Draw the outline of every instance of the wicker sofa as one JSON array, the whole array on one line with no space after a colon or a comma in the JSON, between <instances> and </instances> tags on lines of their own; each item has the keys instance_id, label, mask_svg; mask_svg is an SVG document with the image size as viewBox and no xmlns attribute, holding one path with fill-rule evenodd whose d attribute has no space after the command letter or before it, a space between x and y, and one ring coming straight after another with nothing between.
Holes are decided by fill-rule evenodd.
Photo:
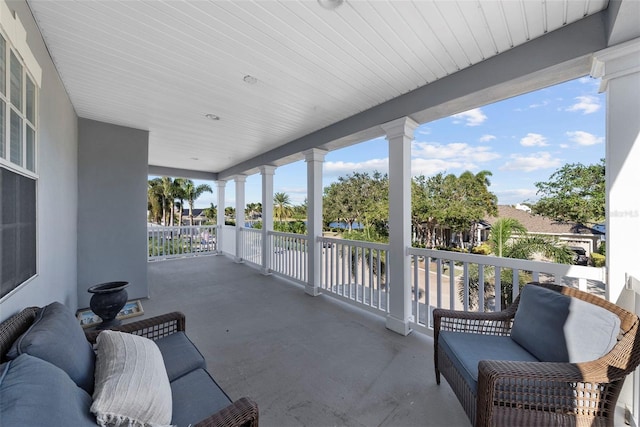
<instances>
[{"instance_id":1,"label":"wicker sofa","mask_svg":"<svg viewBox=\"0 0 640 427\"><path fill-rule=\"evenodd\" d=\"M572 426L612 426L616 403L625 378L640 364L639 317L599 297L572 288L550 284L530 283L525 286L512 305L500 312L477 313L438 309L434 310L434 356L436 379L439 385L441 374L446 378L473 424L479 426L563 425Z\"/></svg>"},{"instance_id":2,"label":"wicker sofa","mask_svg":"<svg viewBox=\"0 0 640 427\"><path fill-rule=\"evenodd\" d=\"M13 420L16 425L95 425L97 419L89 413L94 382L93 363L90 369L84 367L85 363L77 358L86 350L93 356L96 340L100 331L83 331L72 313L63 314L63 322L43 324L44 312L51 313L54 308L65 307L58 303L54 303L44 308L30 307L0 323L0 350L2 358L0 385L1 404L5 421ZM162 355L158 364L164 363L172 397L172 409L171 424L179 427L191 425L198 426L258 426L258 409L256 404L248 398L241 398L233 403L206 370L204 358L184 333L185 329L185 318L183 314L175 312L122 325L112 329L149 338L155 342ZM40 343L27 348L16 358L16 346L24 346L25 336L33 335L37 325ZM69 336L82 340L84 344L76 342L72 349L69 343ZM146 384L135 384L142 391ZM79 414L70 414L77 406ZM122 336L140 340L127 334ZM69 317L75 322L72 326L69 322ZM54 413L46 414L47 408ZM49 370L57 370L50 375ZM60 334L60 328L66 329Z\"/></svg>"}]
</instances>

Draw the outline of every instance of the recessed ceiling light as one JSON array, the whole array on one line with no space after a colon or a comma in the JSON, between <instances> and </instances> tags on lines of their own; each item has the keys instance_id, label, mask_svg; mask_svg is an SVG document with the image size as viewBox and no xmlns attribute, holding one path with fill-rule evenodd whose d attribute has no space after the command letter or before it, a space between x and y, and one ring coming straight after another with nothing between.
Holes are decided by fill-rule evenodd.
<instances>
[{"instance_id":1,"label":"recessed ceiling light","mask_svg":"<svg viewBox=\"0 0 640 427\"><path fill-rule=\"evenodd\" d=\"M317 0L320 5L324 8L329 10L333 10L337 8L341 5L343 4L344 0Z\"/></svg>"},{"instance_id":2,"label":"recessed ceiling light","mask_svg":"<svg viewBox=\"0 0 640 427\"><path fill-rule=\"evenodd\" d=\"M256 84L258 80L256 77L249 75L245 75L243 79L247 84Z\"/></svg>"},{"instance_id":3,"label":"recessed ceiling light","mask_svg":"<svg viewBox=\"0 0 640 427\"><path fill-rule=\"evenodd\" d=\"M200 160L199 159L198 157L192 157L189 159L196 161Z\"/></svg>"},{"instance_id":4,"label":"recessed ceiling light","mask_svg":"<svg viewBox=\"0 0 640 427\"><path fill-rule=\"evenodd\" d=\"M211 120L218 121L216 120L220 120L220 117L216 115L211 113L207 113L206 115L205 113L205 117Z\"/></svg>"}]
</instances>

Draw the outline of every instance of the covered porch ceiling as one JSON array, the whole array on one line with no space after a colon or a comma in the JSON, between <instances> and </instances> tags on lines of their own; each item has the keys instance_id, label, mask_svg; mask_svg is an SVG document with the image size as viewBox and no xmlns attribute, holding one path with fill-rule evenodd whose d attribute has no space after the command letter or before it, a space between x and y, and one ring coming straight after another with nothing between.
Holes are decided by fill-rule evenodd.
<instances>
[{"instance_id":1,"label":"covered porch ceiling","mask_svg":"<svg viewBox=\"0 0 640 427\"><path fill-rule=\"evenodd\" d=\"M197 178L223 179L239 173L250 173L263 164L280 165L301 158L300 151L315 147L333 149L383 134L378 125L406 115L421 123L588 73L591 53L638 35L635 0L610 1L604 0L436 1L421 0L383 1L347 0L335 10L324 9L316 0L288 1L170 1L55 1L27 0L78 116L149 131L149 170Z\"/></svg>"}]
</instances>

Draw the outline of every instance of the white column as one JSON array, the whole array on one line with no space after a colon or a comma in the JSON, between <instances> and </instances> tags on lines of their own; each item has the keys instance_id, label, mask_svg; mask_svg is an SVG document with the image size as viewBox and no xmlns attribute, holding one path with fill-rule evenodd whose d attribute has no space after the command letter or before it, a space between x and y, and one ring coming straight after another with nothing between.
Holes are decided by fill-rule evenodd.
<instances>
[{"instance_id":1,"label":"white column","mask_svg":"<svg viewBox=\"0 0 640 427\"><path fill-rule=\"evenodd\" d=\"M606 263L607 273L606 298L626 309L637 312L635 293L624 286L631 281L630 276L640 278L640 266L637 249L640 238L640 197L637 197L640 180L640 38L605 49L594 54L591 75L602 79L600 90L607 92L605 173L606 187ZM640 410L638 391L638 369L634 374L626 380L617 403L618 407L628 407L637 417Z\"/></svg>"},{"instance_id":2,"label":"white column","mask_svg":"<svg viewBox=\"0 0 640 427\"><path fill-rule=\"evenodd\" d=\"M621 301L627 275L640 276L637 247L640 240L640 197L636 197L640 180L640 38L605 49L594 54L591 76L602 78L600 90L607 92L606 131L606 241L607 284L606 295L610 301L625 304Z\"/></svg>"},{"instance_id":3,"label":"white column","mask_svg":"<svg viewBox=\"0 0 640 427\"><path fill-rule=\"evenodd\" d=\"M410 259L405 253L411 242L411 147L414 131L418 124L410 118L406 117L381 125L385 132L389 147L389 261L387 282L389 287L389 312L386 322L386 328L405 336L411 332L410 323L413 319L411 308Z\"/></svg>"},{"instance_id":4,"label":"white column","mask_svg":"<svg viewBox=\"0 0 640 427\"><path fill-rule=\"evenodd\" d=\"M242 262L242 229L244 228L245 218L245 191L246 175L236 175L234 179L235 183L236 201L236 225L235 229L236 247L236 251L235 262Z\"/></svg>"},{"instance_id":5,"label":"white column","mask_svg":"<svg viewBox=\"0 0 640 427\"><path fill-rule=\"evenodd\" d=\"M308 271L308 280L305 291L309 295L316 296L320 294L320 288L321 258L322 252L316 239L322 236L322 198L323 194L322 179L322 167L327 151L315 148L303 152L307 166L307 221L308 249L307 255Z\"/></svg>"},{"instance_id":6,"label":"white column","mask_svg":"<svg viewBox=\"0 0 640 427\"><path fill-rule=\"evenodd\" d=\"M223 254L223 238L222 240L223 232L223 228L225 224L225 192L226 180L216 180L217 192L217 229L216 236L217 250L217 254L219 255Z\"/></svg>"},{"instance_id":7,"label":"white column","mask_svg":"<svg viewBox=\"0 0 640 427\"><path fill-rule=\"evenodd\" d=\"M271 165L265 165L260 168L260 172L262 176L262 260L262 270L263 274L271 274L269 269L272 251L269 244L269 237L268 232L273 230L273 179L276 167Z\"/></svg>"}]
</instances>

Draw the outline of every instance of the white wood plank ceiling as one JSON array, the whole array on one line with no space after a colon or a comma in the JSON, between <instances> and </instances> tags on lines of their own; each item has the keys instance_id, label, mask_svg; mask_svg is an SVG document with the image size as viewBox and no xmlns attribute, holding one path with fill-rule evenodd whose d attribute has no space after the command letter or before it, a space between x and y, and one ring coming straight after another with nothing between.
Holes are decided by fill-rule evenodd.
<instances>
[{"instance_id":1,"label":"white wood plank ceiling","mask_svg":"<svg viewBox=\"0 0 640 427\"><path fill-rule=\"evenodd\" d=\"M292 1L259 0L207 1L108 1L104 0L62 1L28 0L30 6L78 116L150 131L149 164L159 166L217 172L453 73L606 8L609 0L425 0L381 1L347 0L337 10L325 10L314 0ZM213 122L204 115L215 114L221 119ZM252 75L257 81L248 84L243 77Z\"/></svg>"}]
</instances>

